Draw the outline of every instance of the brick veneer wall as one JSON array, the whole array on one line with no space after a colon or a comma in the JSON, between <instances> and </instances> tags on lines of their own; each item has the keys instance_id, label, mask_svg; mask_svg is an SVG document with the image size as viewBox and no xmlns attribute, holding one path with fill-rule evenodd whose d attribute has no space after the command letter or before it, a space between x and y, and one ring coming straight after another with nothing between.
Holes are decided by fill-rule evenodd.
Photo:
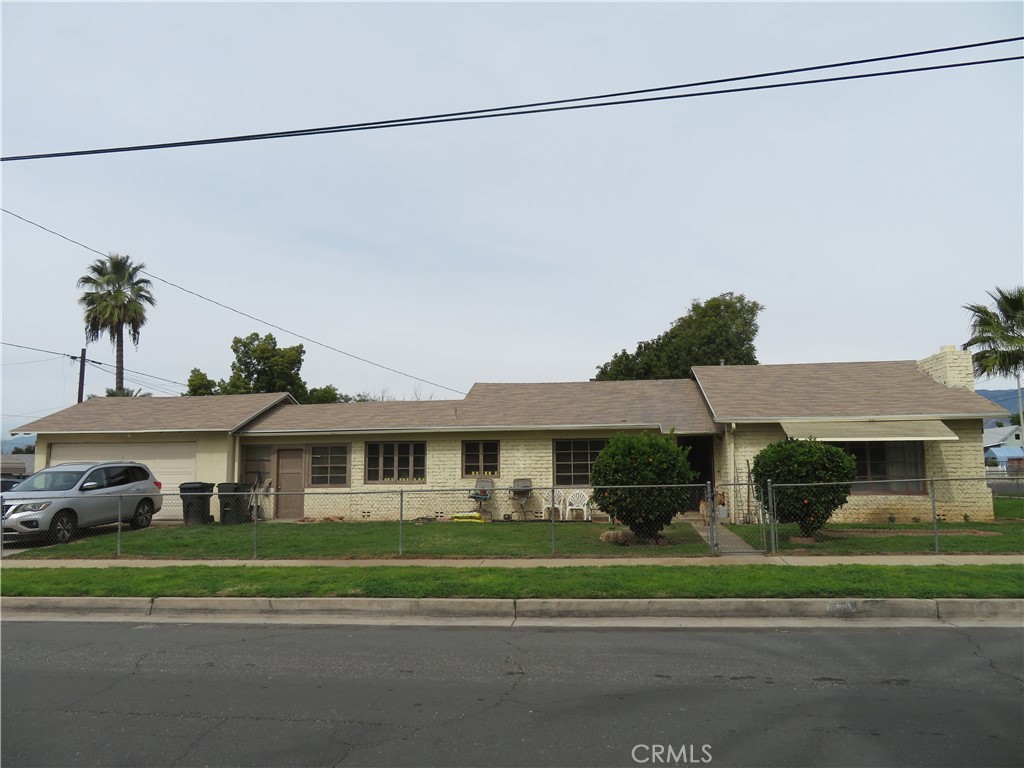
<instances>
[{"instance_id":1,"label":"brick veneer wall","mask_svg":"<svg viewBox=\"0 0 1024 768\"><path fill-rule=\"evenodd\" d=\"M980 419L943 422L959 437L957 441L933 441L925 444L925 476L935 479L936 513L942 521L961 522L965 519L982 521L994 519L992 493L988 487L982 462L982 423ZM730 518L736 522L756 512L756 502L745 486L750 482L747 465L767 445L785 439L785 433L779 425L740 425L734 431L728 430L715 464L722 470L716 476L716 485L726 488ZM927 492L923 495L894 494L890 495L851 495L848 504L835 512L831 520L840 523L887 522L890 516L901 522L911 522L915 517L923 521L931 521L931 500Z\"/></svg>"},{"instance_id":2,"label":"brick veneer wall","mask_svg":"<svg viewBox=\"0 0 1024 768\"><path fill-rule=\"evenodd\" d=\"M342 488L305 487L304 517L311 519L342 517L347 521L399 519L400 490L403 518L411 520L421 516L448 520L452 512L470 512L477 506L467 495L475 485L477 477L462 477L462 444L464 440L500 440L500 475L492 477L496 490L493 500L484 506L495 518L520 511L520 505L509 497L508 491L516 478L530 478L535 491L524 507L528 518L540 517L541 510L541 490L553 485L553 439L611 438L611 431L576 431L563 433L537 432L512 432L470 435L458 433L440 435L396 434L383 435L333 436L311 441L308 437L273 441L273 448L303 447L344 444L349 446L350 460L349 468L350 486ZM426 483L365 483L365 444L371 442L426 442ZM270 440L250 440L246 445L271 444Z\"/></svg>"}]
</instances>

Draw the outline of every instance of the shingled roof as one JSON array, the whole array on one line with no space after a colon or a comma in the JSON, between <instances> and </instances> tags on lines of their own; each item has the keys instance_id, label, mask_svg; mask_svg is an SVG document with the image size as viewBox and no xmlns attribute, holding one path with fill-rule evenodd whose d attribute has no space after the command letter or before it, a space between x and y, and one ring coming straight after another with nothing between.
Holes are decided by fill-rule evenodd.
<instances>
[{"instance_id":1,"label":"shingled roof","mask_svg":"<svg viewBox=\"0 0 1024 768\"><path fill-rule=\"evenodd\" d=\"M279 408L255 420L241 432L248 434L332 432L413 431L486 431L564 428L656 428L666 433L673 429L680 434L708 434L716 430L694 382L687 380L657 381L485 384L475 384L463 400L427 401L401 401L292 406Z\"/></svg>"},{"instance_id":2,"label":"shingled roof","mask_svg":"<svg viewBox=\"0 0 1024 768\"><path fill-rule=\"evenodd\" d=\"M295 403L294 399L287 393L232 395L200 397L139 397L135 398L115 397L101 397L93 398L15 429L11 433L40 433L51 434L74 433L136 433L178 431L193 432L200 431L235 432L246 423L269 409L283 403Z\"/></svg>"},{"instance_id":3,"label":"shingled roof","mask_svg":"<svg viewBox=\"0 0 1024 768\"><path fill-rule=\"evenodd\" d=\"M775 422L808 419L837 420L849 419L982 418L1007 415L1003 409L972 391L943 386L918 368L915 360L885 362L824 363L783 365L729 366L698 366L693 368L693 374L718 422Z\"/></svg>"}]
</instances>

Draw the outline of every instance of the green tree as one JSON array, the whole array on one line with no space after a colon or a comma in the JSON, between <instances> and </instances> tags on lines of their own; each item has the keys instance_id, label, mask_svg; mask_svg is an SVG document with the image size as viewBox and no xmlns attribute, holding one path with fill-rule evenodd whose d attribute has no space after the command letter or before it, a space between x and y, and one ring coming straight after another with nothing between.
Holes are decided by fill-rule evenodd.
<instances>
[{"instance_id":1,"label":"green tree","mask_svg":"<svg viewBox=\"0 0 1024 768\"><path fill-rule=\"evenodd\" d=\"M327 385L323 387L309 389L307 398L307 402L311 404L325 404L343 402L352 402L351 396L340 394L334 385Z\"/></svg>"},{"instance_id":2,"label":"green tree","mask_svg":"<svg viewBox=\"0 0 1024 768\"><path fill-rule=\"evenodd\" d=\"M193 368L187 382L188 386L186 396L208 396L220 394L219 385L206 374L198 368Z\"/></svg>"},{"instance_id":3,"label":"green tree","mask_svg":"<svg viewBox=\"0 0 1024 768\"><path fill-rule=\"evenodd\" d=\"M768 506L767 483L772 480L776 517L779 522L798 524L804 536L813 536L828 520L836 509L846 503L856 476L856 459L839 447L812 440L787 439L767 446L757 454L751 468L755 494L764 506Z\"/></svg>"},{"instance_id":4,"label":"green tree","mask_svg":"<svg viewBox=\"0 0 1024 768\"><path fill-rule=\"evenodd\" d=\"M591 468L592 500L605 512L627 525L639 539L653 539L672 519L674 515L685 510L693 490L680 487L692 482L697 474L690 468L687 456L689 449L677 447L674 437L648 433L632 434L620 433L613 436L606 447L599 453Z\"/></svg>"},{"instance_id":5,"label":"green tree","mask_svg":"<svg viewBox=\"0 0 1024 768\"><path fill-rule=\"evenodd\" d=\"M199 368L193 368L188 378L186 396L201 396L260 393L289 392L299 403L344 403L371 399L369 395L360 394L353 396L341 393L334 385L310 388L301 376L304 353L304 346L279 347L273 334L262 336L255 332L245 337L235 337L230 345L235 358L231 365L231 376L226 380L215 381Z\"/></svg>"},{"instance_id":6,"label":"green tree","mask_svg":"<svg viewBox=\"0 0 1024 768\"><path fill-rule=\"evenodd\" d=\"M97 259L88 268L88 272L78 280L77 287L88 289L78 300L84 311L86 343L95 342L106 333L115 349L115 390L124 390L124 340L126 328L129 337L137 349L141 330L147 320L146 307L156 305L151 292L151 281L140 276L145 268L145 263L134 264L129 257L111 253L104 259Z\"/></svg>"},{"instance_id":7,"label":"green tree","mask_svg":"<svg viewBox=\"0 0 1024 768\"><path fill-rule=\"evenodd\" d=\"M35 454L35 445L33 444L31 445L19 446L15 446L12 451L12 454Z\"/></svg>"},{"instance_id":8,"label":"green tree","mask_svg":"<svg viewBox=\"0 0 1024 768\"><path fill-rule=\"evenodd\" d=\"M236 394L287 392L300 402L305 402L308 395L307 385L301 377L304 349L301 344L291 347L279 347L272 333L262 337L255 332L245 337L235 337L230 345L235 358L231 365L231 376L226 380L221 380L215 385L210 377L197 368L192 370L189 378L187 395Z\"/></svg>"},{"instance_id":9,"label":"green tree","mask_svg":"<svg viewBox=\"0 0 1024 768\"><path fill-rule=\"evenodd\" d=\"M1016 379L1018 395L1018 407L1017 424L1024 420L1024 399L1021 392L1021 376L1024 371L1024 285L1006 290L999 288L987 293L994 303L994 308L981 304L968 304L963 306L971 316L970 327L971 338L961 346L966 350L973 350L972 361L976 377L987 376L1010 376Z\"/></svg>"},{"instance_id":10,"label":"green tree","mask_svg":"<svg viewBox=\"0 0 1024 768\"><path fill-rule=\"evenodd\" d=\"M703 302L693 301L688 313L675 321L670 329L653 340L639 342L634 354L624 350L614 355L610 361L598 367L597 380L689 378L693 365L718 365L722 360L731 365L752 365L757 363L754 341L759 329L757 317L764 307L758 302L727 292Z\"/></svg>"}]
</instances>

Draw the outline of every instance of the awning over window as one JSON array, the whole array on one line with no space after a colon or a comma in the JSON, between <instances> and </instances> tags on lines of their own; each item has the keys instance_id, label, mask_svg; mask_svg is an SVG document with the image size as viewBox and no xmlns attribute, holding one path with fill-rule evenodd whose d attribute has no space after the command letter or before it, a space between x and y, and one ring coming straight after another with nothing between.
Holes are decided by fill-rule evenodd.
<instances>
[{"instance_id":1,"label":"awning over window","mask_svg":"<svg viewBox=\"0 0 1024 768\"><path fill-rule=\"evenodd\" d=\"M917 421L815 421L783 422L781 426L789 437L800 439L814 438L820 441L848 442L859 441L958 441L958 436L939 420L921 420Z\"/></svg>"}]
</instances>

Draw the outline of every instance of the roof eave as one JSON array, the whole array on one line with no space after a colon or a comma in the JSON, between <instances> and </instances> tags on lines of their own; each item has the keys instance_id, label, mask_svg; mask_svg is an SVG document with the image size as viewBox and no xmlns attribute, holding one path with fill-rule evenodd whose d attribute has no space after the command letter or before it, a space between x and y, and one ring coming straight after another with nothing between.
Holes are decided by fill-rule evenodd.
<instances>
[{"instance_id":1,"label":"roof eave","mask_svg":"<svg viewBox=\"0 0 1024 768\"><path fill-rule=\"evenodd\" d=\"M715 420L720 423L748 423L752 424L788 422L818 422L822 421L845 422L904 421L935 420L954 420L995 418L1006 414L993 413L947 414L932 414L923 414L874 415L870 416L831 416L827 415L809 416L763 416L751 417L723 416Z\"/></svg>"},{"instance_id":2,"label":"roof eave","mask_svg":"<svg viewBox=\"0 0 1024 768\"><path fill-rule=\"evenodd\" d=\"M250 430L239 433L245 436L282 436L310 434L365 434L388 433L421 434L471 432L515 432L564 430L568 431L591 430L656 429L664 433L671 431L659 423L617 423L613 424L540 424L518 425L473 425L421 426L369 427L269 430Z\"/></svg>"}]
</instances>

